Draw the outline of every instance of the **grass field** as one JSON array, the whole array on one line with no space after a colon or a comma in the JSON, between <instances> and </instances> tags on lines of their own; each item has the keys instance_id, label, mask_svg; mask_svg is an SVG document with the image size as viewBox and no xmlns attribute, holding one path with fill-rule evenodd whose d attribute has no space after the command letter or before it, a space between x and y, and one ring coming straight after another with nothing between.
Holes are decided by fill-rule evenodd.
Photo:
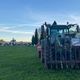
<instances>
[{"instance_id":1,"label":"grass field","mask_svg":"<svg viewBox=\"0 0 80 80\"><path fill-rule=\"evenodd\" d=\"M14 46L16 47L0 47L0 80L80 80L80 70L46 70L38 58L36 54L37 54L35 48L33 47L20 47Z\"/></svg>"}]
</instances>

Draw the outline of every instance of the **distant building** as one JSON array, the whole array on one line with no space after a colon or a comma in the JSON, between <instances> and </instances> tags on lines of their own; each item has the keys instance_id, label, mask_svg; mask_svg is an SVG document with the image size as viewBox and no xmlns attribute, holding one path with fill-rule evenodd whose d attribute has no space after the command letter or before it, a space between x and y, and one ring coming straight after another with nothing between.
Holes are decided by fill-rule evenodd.
<instances>
[{"instance_id":1,"label":"distant building","mask_svg":"<svg viewBox=\"0 0 80 80\"><path fill-rule=\"evenodd\" d=\"M32 44L29 42L25 42L21 41L17 42L14 38L9 42L5 41L1 39L0 42L0 46L30 46Z\"/></svg>"}]
</instances>

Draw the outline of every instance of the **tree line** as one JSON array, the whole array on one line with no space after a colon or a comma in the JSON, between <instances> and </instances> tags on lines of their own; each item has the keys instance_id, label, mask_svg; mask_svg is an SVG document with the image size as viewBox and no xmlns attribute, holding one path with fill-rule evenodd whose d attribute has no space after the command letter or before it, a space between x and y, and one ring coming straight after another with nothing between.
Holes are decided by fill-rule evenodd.
<instances>
[{"instance_id":1,"label":"tree line","mask_svg":"<svg viewBox=\"0 0 80 80\"><path fill-rule=\"evenodd\" d=\"M41 27L42 28L37 29L36 27L34 35L32 37L32 45L36 45L38 42L39 41L45 38L46 34L46 31L43 24Z\"/></svg>"}]
</instances>

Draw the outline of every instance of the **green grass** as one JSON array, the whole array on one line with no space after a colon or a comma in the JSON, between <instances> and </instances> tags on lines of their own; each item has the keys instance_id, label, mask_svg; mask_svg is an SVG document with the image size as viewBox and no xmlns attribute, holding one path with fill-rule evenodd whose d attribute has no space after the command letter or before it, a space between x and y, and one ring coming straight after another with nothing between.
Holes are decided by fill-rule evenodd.
<instances>
[{"instance_id":1,"label":"green grass","mask_svg":"<svg viewBox=\"0 0 80 80\"><path fill-rule=\"evenodd\" d=\"M20 47L16 46L14 47L0 47L0 80L80 80L80 70L49 70L45 69L43 65L40 61L37 56L36 49L33 47Z\"/></svg>"}]
</instances>

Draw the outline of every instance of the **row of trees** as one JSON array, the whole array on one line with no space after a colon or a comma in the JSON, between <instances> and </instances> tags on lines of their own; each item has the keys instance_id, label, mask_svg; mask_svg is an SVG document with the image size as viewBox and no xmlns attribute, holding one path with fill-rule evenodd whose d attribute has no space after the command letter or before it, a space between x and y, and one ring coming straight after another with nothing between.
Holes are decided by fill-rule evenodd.
<instances>
[{"instance_id":1,"label":"row of trees","mask_svg":"<svg viewBox=\"0 0 80 80\"><path fill-rule=\"evenodd\" d=\"M35 29L35 32L33 36L32 37L32 45L36 45L37 44L39 40L41 40L45 38L46 34L45 29L43 24L40 29L39 28L39 32L38 29Z\"/></svg>"},{"instance_id":2,"label":"row of trees","mask_svg":"<svg viewBox=\"0 0 80 80\"><path fill-rule=\"evenodd\" d=\"M35 29L35 33L32 37L32 45L36 45L38 42L38 33L37 29Z\"/></svg>"}]
</instances>

